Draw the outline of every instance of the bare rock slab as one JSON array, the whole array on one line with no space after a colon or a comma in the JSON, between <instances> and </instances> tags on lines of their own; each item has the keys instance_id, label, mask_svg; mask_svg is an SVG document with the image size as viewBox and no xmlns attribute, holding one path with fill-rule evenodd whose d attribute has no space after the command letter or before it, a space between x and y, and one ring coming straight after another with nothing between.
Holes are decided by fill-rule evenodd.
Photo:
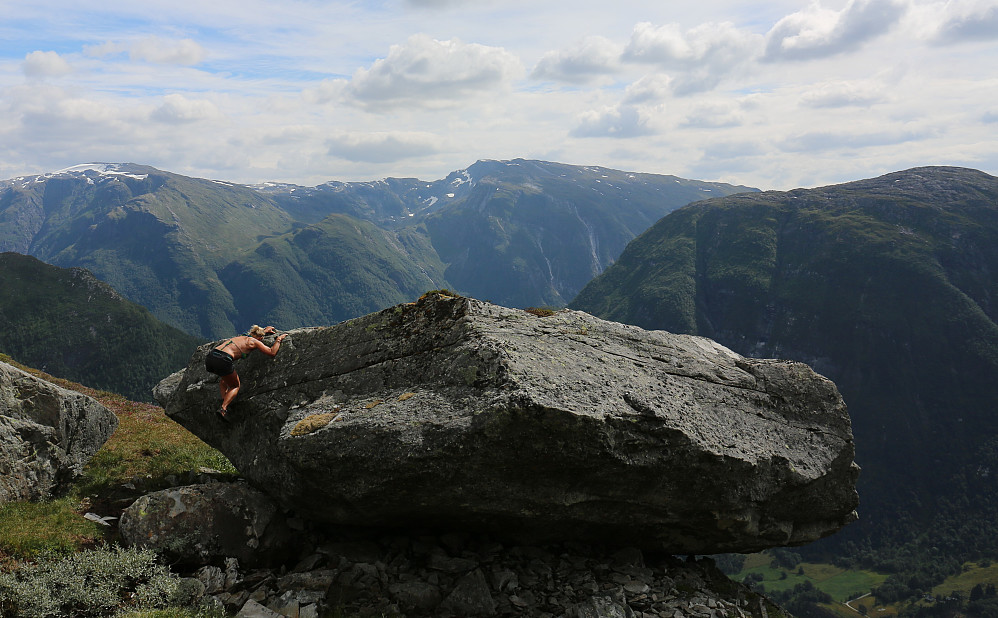
<instances>
[{"instance_id":1,"label":"bare rock slab","mask_svg":"<svg viewBox=\"0 0 998 618\"><path fill-rule=\"evenodd\" d=\"M468 529L531 543L575 539L683 553L751 552L770 547L804 544L832 533L856 518L854 444L847 408L834 384L801 363L745 358L706 338L643 330L570 310L542 316L466 298L429 295L420 300L333 326L292 331L275 360L257 355L237 364L243 386L228 425L213 416L219 402L217 380L202 368L207 345L195 352L187 369L164 380L154 391L168 415L223 452L251 483L303 517L332 524Z\"/></svg>"},{"instance_id":2,"label":"bare rock slab","mask_svg":"<svg viewBox=\"0 0 998 618\"><path fill-rule=\"evenodd\" d=\"M49 498L67 489L69 484L82 473L83 468L117 428L117 418L99 402L83 394L63 388L25 372L9 364L0 362L0 503L22 500L40 500Z\"/></svg>"}]
</instances>

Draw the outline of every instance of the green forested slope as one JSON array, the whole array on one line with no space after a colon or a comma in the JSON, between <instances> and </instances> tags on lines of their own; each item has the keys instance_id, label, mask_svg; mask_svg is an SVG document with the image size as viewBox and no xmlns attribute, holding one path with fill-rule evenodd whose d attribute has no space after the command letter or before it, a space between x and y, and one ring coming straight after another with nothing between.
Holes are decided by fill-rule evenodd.
<instances>
[{"instance_id":1,"label":"green forested slope","mask_svg":"<svg viewBox=\"0 0 998 618\"><path fill-rule=\"evenodd\" d=\"M123 164L18 182L8 181L0 189L0 250L28 254L60 267L85 267L129 299L148 308L158 318L197 336L221 336L243 326L232 322L236 312L231 296L215 274L233 255L254 248L262 237L288 230L292 218L261 195L245 187L176 175L146 166Z\"/></svg>"},{"instance_id":2,"label":"green forested slope","mask_svg":"<svg viewBox=\"0 0 998 618\"><path fill-rule=\"evenodd\" d=\"M88 271L79 268L65 269L45 264L35 258L14 253L1 253L0 261L0 351L21 363L38 368L52 375L121 394L138 401L152 401L151 388L163 378L186 365L200 340L158 321L144 308L123 298L108 285L99 281Z\"/></svg>"},{"instance_id":3,"label":"green forested slope","mask_svg":"<svg viewBox=\"0 0 998 618\"><path fill-rule=\"evenodd\" d=\"M803 360L836 383L850 408L860 466L861 520L831 539L830 544L851 542L849 553L908 570L937 551L936 565L983 552L998 555L998 373L998 179L971 169L937 167L919 168L862 181L817 189L740 195L692 204L666 217L630 244L617 263L584 289L570 306L643 327L706 335L745 355Z\"/></svg>"},{"instance_id":4,"label":"green forested slope","mask_svg":"<svg viewBox=\"0 0 998 618\"><path fill-rule=\"evenodd\" d=\"M409 228L395 232L382 229L369 222L344 215L331 215L320 222L264 241L252 252L233 261L220 272L221 281L231 293L239 312L239 320L246 323L273 324L285 329L297 327L332 324L418 298L424 291L447 286L442 274L443 269L424 232L417 228Z\"/></svg>"}]
</instances>

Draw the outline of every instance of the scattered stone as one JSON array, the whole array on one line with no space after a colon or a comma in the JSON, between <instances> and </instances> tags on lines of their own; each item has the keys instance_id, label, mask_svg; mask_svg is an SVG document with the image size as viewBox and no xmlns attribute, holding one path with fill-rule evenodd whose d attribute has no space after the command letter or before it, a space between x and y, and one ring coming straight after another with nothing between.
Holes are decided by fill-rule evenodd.
<instances>
[{"instance_id":1,"label":"scattered stone","mask_svg":"<svg viewBox=\"0 0 998 618\"><path fill-rule=\"evenodd\" d=\"M226 579L224 571L220 568L216 566L206 565L197 570L194 575L205 586L207 595L222 591L226 588Z\"/></svg>"},{"instance_id":2,"label":"scattered stone","mask_svg":"<svg viewBox=\"0 0 998 618\"><path fill-rule=\"evenodd\" d=\"M778 608L744 586L726 579L709 558L686 562L669 555L642 555L641 566L625 567L646 570L647 580L635 586L617 584L615 574L620 562L619 550L564 545L506 547L487 537L466 536L459 545L444 536L379 536L377 531L352 531L353 540L322 541L323 534L312 530L309 537L320 545L363 548L364 557L374 562L353 562L343 555L325 554L312 571L282 573L284 567L258 568L248 572L239 571L235 560L229 560L228 580L235 582L220 592L216 586L225 571L216 565L199 568L195 574L210 597L233 613L268 611L272 614L238 614L309 618L330 615L406 618L466 618L491 616L601 618L676 618L765 618L760 611L767 610L768 618L782 617ZM488 562L465 573L450 573L429 567L435 556L458 558L451 553L491 556ZM683 582L681 591L676 588L675 581ZM355 539L365 533L367 540Z\"/></svg>"},{"instance_id":3,"label":"scattered stone","mask_svg":"<svg viewBox=\"0 0 998 618\"><path fill-rule=\"evenodd\" d=\"M441 604L441 610L460 616L491 616L495 614L495 602L492 597L484 575L479 568L462 577L454 588Z\"/></svg>"},{"instance_id":4,"label":"scattered stone","mask_svg":"<svg viewBox=\"0 0 998 618\"><path fill-rule=\"evenodd\" d=\"M285 618L280 614L273 611L253 600L248 600L242 607L235 618Z\"/></svg>"},{"instance_id":5,"label":"scattered stone","mask_svg":"<svg viewBox=\"0 0 998 618\"><path fill-rule=\"evenodd\" d=\"M393 583L389 587L389 592L394 600L404 609L420 610L425 612L432 610L438 606L442 599L440 589L436 586L426 582L418 581Z\"/></svg>"},{"instance_id":6,"label":"scattered stone","mask_svg":"<svg viewBox=\"0 0 998 618\"><path fill-rule=\"evenodd\" d=\"M577 618L635 618L635 614L629 607L620 605L608 597L602 596L597 596L575 606L570 616Z\"/></svg>"}]
</instances>

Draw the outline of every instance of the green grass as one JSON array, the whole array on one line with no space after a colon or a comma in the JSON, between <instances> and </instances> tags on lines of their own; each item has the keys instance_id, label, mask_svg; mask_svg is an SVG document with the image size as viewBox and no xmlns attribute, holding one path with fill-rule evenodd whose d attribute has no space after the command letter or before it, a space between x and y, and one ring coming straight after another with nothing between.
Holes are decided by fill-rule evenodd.
<instances>
[{"instance_id":1,"label":"green grass","mask_svg":"<svg viewBox=\"0 0 998 618\"><path fill-rule=\"evenodd\" d=\"M767 592L792 589L795 585L809 580L815 587L829 594L835 600L835 604L820 604L826 609L843 618L855 618L859 614L845 606L844 602L869 592L886 580L887 575L865 570L846 570L827 564L804 563L790 570L771 567L772 557L764 553L748 555L742 570L730 578L737 581L743 580L746 575L757 573L763 576L762 584ZM971 591L978 584L998 584L998 563L982 566L977 563L966 563L962 573L948 578L931 590L935 598L944 598L956 592L961 593L963 599L968 599ZM852 606L864 605L870 610L869 615L878 617L895 616L909 604L905 603L884 605L877 602L873 596L864 598ZM920 606L932 605L920 600L913 604ZM803 575L798 574L799 568L803 568Z\"/></svg>"},{"instance_id":2,"label":"green grass","mask_svg":"<svg viewBox=\"0 0 998 618\"><path fill-rule=\"evenodd\" d=\"M202 441L171 419L157 406L129 401L119 396L107 395L97 398L117 415L119 426L115 433L98 452L84 470L84 475L77 485L77 491L84 496L99 496L127 483L147 489L171 486L171 478L204 467L235 475L236 470L222 454Z\"/></svg>"},{"instance_id":3,"label":"green grass","mask_svg":"<svg viewBox=\"0 0 998 618\"><path fill-rule=\"evenodd\" d=\"M990 583L998 585L998 564L993 564L983 567L976 563L966 563L964 567L964 572L958 575L949 577L942 583L932 589L933 595L937 597L945 597L957 591L961 593L964 599L969 598L971 590L978 584L986 585Z\"/></svg>"},{"instance_id":4,"label":"green grass","mask_svg":"<svg viewBox=\"0 0 998 618\"><path fill-rule=\"evenodd\" d=\"M775 568L770 565L772 558L765 554L753 554L748 556L742 570L731 578L741 582L747 574L758 573L764 577L762 583L767 591L781 591L790 589L808 580L818 589L829 594L838 602L844 602L860 594L868 592L886 580L887 575L864 570L846 570L827 564L804 563L790 570ZM799 569L803 569L803 575L798 574Z\"/></svg>"},{"instance_id":5,"label":"green grass","mask_svg":"<svg viewBox=\"0 0 998 618\"><path fill-rule=\"evenodd\" d=\"M44 502L16 502L0 505L0 553L16 560L33 560L46 554L65 555L95 544L103 540L104 536L103 526L81 517L79 502L70 497Z\"/></svg>"},{"instance_id":6,"label":"green grass","mask_svg":"<svg viewBox=\"0 0 998 618\"><path fill-rule=\"evenodd\" d=\"M108 528L85 519L82 515L91 510L103 516L118 516L123 508L145 493L183 483L185 477L203 467L234 475L237 471L224 456L168 417L159 406L131 401L121 395L93 389L51 376L16 363L11 363L41 378L92 397L116 414L119 424L114 434L96 453L66 497L44 502L17 502L0 505L0 566L35 560L46 554L62 555L115 540L108 537Z\"/></svg>"}]
</instances>

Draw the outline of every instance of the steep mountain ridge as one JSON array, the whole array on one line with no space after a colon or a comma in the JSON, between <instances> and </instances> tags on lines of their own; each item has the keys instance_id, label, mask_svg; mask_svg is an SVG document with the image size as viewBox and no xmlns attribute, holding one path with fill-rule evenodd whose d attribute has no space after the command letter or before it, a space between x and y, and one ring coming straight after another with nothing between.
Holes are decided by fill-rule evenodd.
<instances>
[{"instance_id":1,"label":"steep mountain ridge","mask_svg":"<svg viewBox=\"0 0 998 618\"><path fill-rule=\"evenodd\" d=\"M859 529L890 543L912 542L924 530L946 531L946 547L965 552L998 551L998 531L987 511L998 504L998 487L992 471L998 468L998 382L998 333L994 304L998 288L998 178L973 170L950 167L923 167L831 187L731 196L692 204L667 216L627 246L617 263L588 285L569 306L610 319L648 327L707 336L745 355L802 360L837 383L851 412L857 444L857 462L863 467ZM942 545L930 535L924 541L928 547ZM966 526L965 533L952 535L953 526Z\"/></svg>"},{"instance_id":2,"label":"steep mountain ridge","mask_svg":"<svg viewBox=\"0 0 998 618\"><path fill-rule=\"evenodd\" d=\"M513 307L536 305L564 306L585 284L613 263L628 242L664 215L689 202L714 194L725 195L752 189L665 176L625 172L599 167L582 167L536 161L516 160L507 163L481 162L468 169L472 181L465 197L427 215L423 221L442 262L447 265L444 275L455 288L469 295Z\"/></svg>"},{"instance_id":3,"label":"steep mountain ridge","mask_svg":"<svg viewBox=\"0 0 998 618\"><path fill-rule=\"evenodd\" d=\"M219 273L220 279L240 309L240 321L248 323L280 324L284 327L330 324L418 298L424 291L445 287L443 268L424 233L408 228L398 230L382 229L372 223L335 213L314 224L265 240L253 251L225 266Z\"/></svg>"}]
</instances>

